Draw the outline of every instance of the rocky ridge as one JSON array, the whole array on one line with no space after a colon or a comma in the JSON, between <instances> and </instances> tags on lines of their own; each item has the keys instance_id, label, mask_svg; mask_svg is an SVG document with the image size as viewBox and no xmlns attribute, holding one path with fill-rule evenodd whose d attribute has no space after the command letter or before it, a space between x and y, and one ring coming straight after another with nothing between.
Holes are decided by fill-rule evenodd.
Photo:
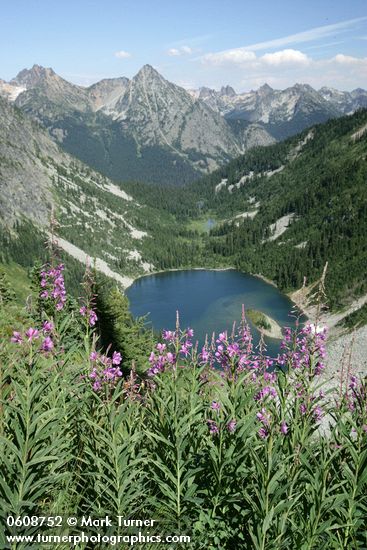
<instances>
[{"instance_id":1,"label":"rocky ridge","mask_svg":"<svg viewBox=\"0 0 367 550\"><path fill-rule=\"evenodd\" d=\"M132 277L150 270L154 266L144 259L142 247L144 239L150 238L148 232L138 226L141 220L149 219L150 212L134 200L124 190L63 151L50 137L47 132L4 99L0 98L0 189L0 230L16 235L16 224L32 223L32 234L42 233L46 236L48 229L51 210L55 212L58 222L59 245L69 254L82 262L87 257L96 258L96 267L125 286L131 283Z\"/></svg>"}]
</instances>

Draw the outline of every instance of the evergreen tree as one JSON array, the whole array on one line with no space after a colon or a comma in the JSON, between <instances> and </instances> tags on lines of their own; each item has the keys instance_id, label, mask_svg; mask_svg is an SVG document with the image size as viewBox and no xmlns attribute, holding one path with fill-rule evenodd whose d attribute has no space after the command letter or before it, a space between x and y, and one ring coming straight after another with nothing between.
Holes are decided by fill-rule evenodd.
<instances>
[{"instance_id":1,"label":"evergreen tree","mask_svg":"<svg viewBox=\"0 0 367 550\"><path fill-rule=\"evenodd\" d=\"M98 326L100 337L100 343L104 349L112 348L121 352L123 359L123 365L125 369L130 370L134 368L141 373L145 371L147 367L147 356L153 345L153 331L144 328L145 317L134 319L129 310L129 301L126 295L122 294L118 288L108 288L99 286L96 299L97 314L99 319Z\"/></svg>"},{"instance_id":2,"label":"evergreen tree","mask_svg":"<svg viewBox=\"0 0 367 550\"><path fill-rule=\"evenodd\" d=\"M0 306L4 305L3 304L11 302L15 300L15 294L9 283L9 282L4 271L0 269Z\"/></svg>"}]
</instances>

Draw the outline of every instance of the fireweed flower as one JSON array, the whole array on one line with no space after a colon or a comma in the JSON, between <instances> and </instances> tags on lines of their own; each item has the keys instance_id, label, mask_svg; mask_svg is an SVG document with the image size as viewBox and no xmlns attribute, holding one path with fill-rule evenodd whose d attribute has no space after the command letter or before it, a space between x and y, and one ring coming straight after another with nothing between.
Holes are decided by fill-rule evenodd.
<instances>
[{"instance_id":1,"label":"fireweed flower","mask_svg":"<svg viewBox=\"0 0 367 550\"><path fill-rule=\"evenodd\" d=\"M204 365L210 363L211 359L211 354L205 345L202 349L201 353L199 355L199 365Z\"/></svg>"},{"instance_id":2,"label":"fireweed flower","mask_svg":"<svg viewBox=\"0 0 367 550\"><path fill-rule=\"evenodd\" d=\"M100 354L94 351L90 355L90 359L93 365L93 367L89 377L93 382L92 386L93 390L97 392L104 387L111 387L116 384L123 374L120 368L122 357L120 353L115 351L113 354L112 358Z\"/></svg>"},{"instance_id":3,"label":"fireweed flower","mask_svg":"<svg viewBox=\"0 0 367 550\"><path fill-rule=\"evenodd\" d=\"M95 326L96 323L98 319L97 315L93 309L89 309L85 306L81 306L79 310L79 312L82 317L86 317L88 318L88 322L91 327Z\"/></svg>"},{"instance_id":4,"label":"fireweed flower","mask_svg":"<svg viewBox=\"0 0 367 550\"><path fill-rule=\"evenodd\" d=\"M277 396L277 392L275 388L271 386L266 386L260 390L254 397L255 401L261 401L265 399L268 396L272 398L276 398Z\"/></svg>"},{"instance_id":5,"label":"fireweed flower","mask_svg":"<svg viewBox=\"0 0 367 550\"><path fill-rule=\"evenodd\" d=\"M39 332L38 330L31 327L25 332L26 337L27 337L29 342L31 342L33 339L37 339L39 336Z\"/></svg>"},{"instance_id":6,"label":"fireweed flower","mask_svg":"<svg viewBox=\"0 0 367 550\"><path fill-rule=\"evenodd\" d=\"M94 326L95 325L98 318L96 314L93 310L90 310L89 315L89 322L90 326Z\"/></svg>"},{"instance_id":7,"label":"fireweed flower","mask_svg":"<svg viewBox=\"0 0 367 550\"><path fill-rule=\"evenodd\" d=\"M187 340L181 346L180 353L181 353L186 357L187 357L190 351L191 346L192 348L192 344L191 342Z\"/></svg>"},{"instance_id":8,"label":"fireweed flower","mask_svg":"<svg viewBox=\"0 0 367 550\"><path fill-rule=\"evenodd\" d=\"M218 338L216 341L218 343L225 342L227 339L227 332L225 331L226 332L219 333Z\"/></svg>"},{"instance_id":9,"label":"fireweed flower","mask_svg":"<svg viewBox=\"0 0 367 550\"><path fill-rule=\"evenodd\" d=\"M215 401L213 401L211 405L211 409L217 411L219 411L221 408L221 404L219 402Z\"/></svg>"},{"instance_id":10,"label":"fireweed flower","mask_svg":"<svg viewBox=\"0 0 367 550\"><path fill-rule=\"evenodd\" d=\"M269 426L271 417L269 412L264 408L262 408L261 411L256 414L257 419L263 424L266 426Z\"/></svg>"},{"instance_id":11,"label":"fireweed flower","mask_svg":"<svg viewBox=\"0 0 367 550\"><path fill-rule=\"evenodd\" d=\"M45 321L43 324L42 329L43 333L45 334L49 333L53 331L54 327L53 323L49 321Z\"/></svg>"},{"instance_id":12,"label":"fireweed flower","mask_svg":"<svg viewBox=\"0 0 367 550\"><path fill-rule=\"evenodd\" d=\"M40 298L44 300L50 300L54 301L55 307L58 311L62 310L65 304L66 300L66 294L64 280L62 272L64 269L64 264L60 264L54 268L44 269L40 274L41 278L40 285L43 290L42 290L40 294Z\"/></svg>"},{"instance_id":13,"label":"fireweed flower","mask_svg":"<svg viewBox=\"0 0 367 550\"><path fill-rule=\"evenodd\" d=\"M210 419L208 419L207 422L209 430L209 433L212 435L217 435L219 432L219 428L218 424L214 421Z\"/></svg>"},{"instance_id":14,"label":"fireweed flower","mask_svg":"<svg viewBox=\"0 0 367 550\"><path fill-rule=\"evenodd\" d=\"M269 434L268 430L264 427L262 427L258 430L258 434L261 439L266 439Z\"/></svg>"},{"instance_id":15,"label":"fireweed flower","mask_svg":"<svg viewBox=\"0 0 367 550\"><path fill-rule=\"evenodd\" d=\"M301 403L300 406L300 411L302 415L305 415L307 411L307 406L303 403Z\"/></svg>"},{"instance_id":16,"label":"fireweed flower","mask_svg":"<svg viewBox=\"0 0 367 550\"><path fill-rule=\"evenodd\" d=\"M121 353L114 351L112 359L112 364L115 365L120 365L122 358Z\"/></svg>"},{"instance_id":17,"label":"fireweed flower","mask_svg":"<svg viewBox=\"0 0 367 550\"><path fill-rule=\"evenodd\" d=\"M235 419L232 419L227 423L226 427L228 431L228 432L233 433L236 429L237 423Z\"/></svg>"},{"instance_id":18,"label":"fireweed flower","mask_svg":"<svg viewBox=\"0 0 367 550\"><path fill-rule=\"evenodd\" d=\"M307 324L297 333L292 333L291 329L286 328L281 346L281 352L276 362L281 366L286 366L290 369L295 370L299 370L308 374L309 378L320 375L325 367L324 360L326 355L325 344L327 336L327 327L319 327L311 324Z\"/></svg>"},{"instance_id":19,"label":"fireweed flower","mask_svg":"<svg viewBox=\"0 0 367 550\"><path fill-rule=\"evenodd\" d=\"M318 422L322 419L323 415L323 410L320 406L316 406L313 410L313 418L314 418L316 422Z\"/></svg>"},{"instance_id":20,"label":"fireweed flower","mask_svg":"<svg viewBox=\"0 0 367 550\"><path fill-rule=\"evenodd\" d=\"M11 342L21 344L23 341L23 339L20 332L14 331L13 332L13 336L11 338Z\"/></svg>"},{"instance_id":21,"label":"fireweed flower","mask_svg":"<svg viewBox=\"0 0 367 550\"><path fill-rule=\"evenodd\" d=\"M173 341L175 337L175 333L174 331L164 330L162 334L163 339L167 341Z\"/></svg>"},{"instance_id":22,"label":"fireweed flower","mask_svg":"<svg viewBox=\"0 0 367 550\"><path fill-rule=\"evenodd\" d=\"M284 421L281 423L280 430L283 435L286 435L288 432L288 426L286 422Z\"/></svg>"},{"instance_id":23,"label":"fireweed flower","mask_svg":"<svg viewBox=\"0 0 367 550\"><path fill-rule=\"evenodd\" d=\"M47 352L52 350L54 347L54 345L52 340L48 335L44 340L41 347L42 351L43 351Z\"/></svg>"}]
</instances>

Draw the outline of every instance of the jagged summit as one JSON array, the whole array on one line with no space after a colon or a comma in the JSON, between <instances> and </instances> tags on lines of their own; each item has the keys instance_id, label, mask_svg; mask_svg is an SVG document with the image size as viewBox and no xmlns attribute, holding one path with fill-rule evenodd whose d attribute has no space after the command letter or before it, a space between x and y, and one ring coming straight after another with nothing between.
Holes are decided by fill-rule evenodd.
<instances>
[{"instance_id":1,"label":"jagged summit","mask_svg":"<svg viewBox=\"0 0 367 550\"><path fill-rule=\"evenodd\" d=\"M135 79L136 80L142 78L158 78L162 80L163 78L162 76L155 68L148 64L145 64L138 72L134 77L133 80Z\"/></svg>"},{"instance_id":2,"label":"jagged summit","mask_svg":"<svg viewBox=\"0 0 367 550\"><path fill-rule=\"evenodd\" d=\"M46 68L40 65L34 64L31 69L24 69L18 73L16 77L10 82L13 84L22 85L28 88L33 87L39 84L42 80L54 77L58 77L52 68Z\"/></svg>"},{"instance_id":3,"label":"jagged summit","mask_svg":"<svg viewBox=\"0 0 367 550\"><path fill-rule=\"evenodd\" d=\"M220 94L222 96L234 97L236 94L234 88L228 85L221 87Z\"/></svg>"},{"instance_id":4,"label":"jagged summit","mask_svg":"<svg viewBox=\"0 0 367 550\"><path fill-rule=\"evenodd\" d=\"M274 90L269 84L265 83L259 88L259 90L257 91L270 92L274 91Z\"/></svg>"},{"instance_id":5,"label":"jagged summit","mask_svg":"<svg viewBox=\"0 0 367 550\"><path fill-rule=\"evenodd\" d=\"M316 90L309 85L310 84L302 83L296 83L294 86L290 87L298 91L316 93Z\"/></svg>"}]
</instances>

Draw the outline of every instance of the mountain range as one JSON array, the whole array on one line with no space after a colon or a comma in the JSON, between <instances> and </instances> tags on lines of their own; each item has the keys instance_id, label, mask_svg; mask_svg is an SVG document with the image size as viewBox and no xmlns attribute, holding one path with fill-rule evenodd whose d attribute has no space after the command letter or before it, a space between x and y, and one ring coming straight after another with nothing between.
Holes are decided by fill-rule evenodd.
<instances>
[{"instance_id":1,"label":"mountain range","mask_svg":"<svg viewBox=\"0 0 367 550\"><path fill-rule=\"evenodd\" d=\"M0 93L47 129L50 134L65 150L110 178L119 181L135 180L178 185L193 181L203 174L210 172L254 146L268 145L296 133L313 124L347 114L367 105L367 92L359 89L349 93L326 88L317 91L307 85L298 84L283 91L264 85L259 90L238 94L229 86L225 86L218 92L208 88L188 91L166 80L151 65L145 65L131 80L125 77L102 80L87 88L70 83L59 76L51 69L34 65L30 70L24 69L10 82L0 81Z\"/></svg>"},{"instance_id":2,"label":"mountain range","mask_svg":"<svg viewBox=\"0 0 367 550\"><path fill-rule=\"evenodd\" d=\"M329 302L333 309L349 306L356 298L360 300L365 296L366 236L366 201L367 109L319 124L281 142L251 149L200 179L178 187L165 181L163 165L160 184L153 185L142 182L115 182L68 153L51 132L39 124L42 116L52 120L60 88L70 90L68 95L62 94L64 105L58 104L60 115L68 109L71 117L98 114L98 110L92 111L92 104L112 105L116 112L123 112L126 89L139 96L134 88L138 83L121 79L117 82L104 81L87 89L70 87L47 69L40 78L53 102L41 104L36 119L35 110L27 114L25 100L33 95L39 98L41 86L21 92L16 97L16 88L34 85L28 72L10 85L14 100L0 99L0 262L14 261L28 267L44 254L44 242L49 232L50 213L54 212L58 221L57 240L68 262L74 261L73 273L90 257L95 258L97 269L125 287L137 276L153 270L201 266L212 267L235 266L246 272L260 273L273 280L285 291L300 288L305 275L312 284L317 281L325 261L329 262L330 272L327 281ZM198 228L210 218L216 222L210 232ZM214 112L197 100L189 99L203 112ZM130 111L137 116L139 111L134 98ZM218 120L227 124L222 115L214 113ZM119 125L127 119L116 120L112 122Z\"/></svg>"}]
</instances>

